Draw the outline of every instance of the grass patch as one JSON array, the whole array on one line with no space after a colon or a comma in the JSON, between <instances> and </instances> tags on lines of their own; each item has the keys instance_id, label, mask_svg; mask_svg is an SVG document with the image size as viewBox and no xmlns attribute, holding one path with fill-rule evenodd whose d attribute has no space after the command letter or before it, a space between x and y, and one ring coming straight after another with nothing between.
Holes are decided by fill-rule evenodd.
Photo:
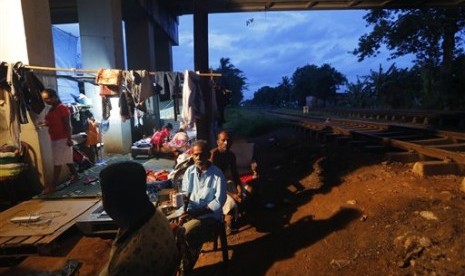
<instances>
[{"instance_id":1,"label":"grass patch","mask_svg":"<svg viewBox=\"0 0 465 276\"><path fill-rule=\"evenodd\" d=\"M242 108L228 108L225 112L226 123L224 124L224 128L230 130L235 133L236 136L245 137L251 137L264 134L269 132L277 128L282 127L289 124L284 120L274 116L264 110L257 110Z\"/></svg>"}]
</instances>

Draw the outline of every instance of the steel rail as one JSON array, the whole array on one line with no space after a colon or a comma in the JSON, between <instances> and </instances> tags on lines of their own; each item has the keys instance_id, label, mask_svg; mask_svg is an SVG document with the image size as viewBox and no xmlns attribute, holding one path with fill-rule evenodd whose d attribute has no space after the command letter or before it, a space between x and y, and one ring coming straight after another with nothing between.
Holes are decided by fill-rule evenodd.
<instances>
[{"instance_id":1,"label":"steel rail","mask_svg":"<svg viewBox=\"0 0 465 276\"><path fill-rule=\"evenodd\" d=\"M465 133L459 132L446 131L435 129L418 128L397 124L382 123L360 120L330 119L292 114L282 112L270 111L274 115L293 122L301 127L318 131L327 131L336 134L340 134L350 136L363 136L369 139L381 141L385 145L430 157L450 162L455 162L459 164L465 165ZM413 141L403 141L402 139L413 139ZM431 136L431 138L425 138L425 136Z\"/></svg>"}]
</instances>

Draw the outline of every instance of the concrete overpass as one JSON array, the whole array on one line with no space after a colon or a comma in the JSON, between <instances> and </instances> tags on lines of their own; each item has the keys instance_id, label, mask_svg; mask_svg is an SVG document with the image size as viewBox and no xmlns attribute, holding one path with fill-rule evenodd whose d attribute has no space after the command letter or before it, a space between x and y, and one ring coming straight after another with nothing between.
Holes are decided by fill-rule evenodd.
<instances>
[{"instance_id":1,"label":"concrete overpass","mask_svg":"<svg viewBox=\"0 0 465 276\"><path fill-rule=\"evenodd\" d=\"M465 6L465 0L279 0L275 1L265 0L203 0L199 1L193 0L168 0L160 2L160 6L166 9L171 15L176 16L190 14L194 14L196 5L202 4L208 13L223 13L246 12L269 11L325 10L339 10L372 9L379 8L388 9L428 7L438 7L447 8L452 7ZM50 4L52 15L53 22L63 22L77 19L76 0L50 0ZM149 3L152 1L128 0L122 0L124 18L131 15L142 15L147 7L144 3Z\"/></svg>"}]
</instances>

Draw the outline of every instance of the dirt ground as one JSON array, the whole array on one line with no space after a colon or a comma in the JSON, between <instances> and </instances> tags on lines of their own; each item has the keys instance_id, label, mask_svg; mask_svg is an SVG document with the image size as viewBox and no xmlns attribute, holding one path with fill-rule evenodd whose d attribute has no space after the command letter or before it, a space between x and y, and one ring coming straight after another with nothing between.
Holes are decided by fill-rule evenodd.
<instances>
[{"instance_id":1,"label":"dirt ground","mask_svg":"<svg viewBox=\"0 0 465 276\"><path fill-rule=\"evenodd\" d=\"M193 275L465 275L465 195L459 188L464 176L442 176L423 178L417 176L411 171L413 164L392 163L384 160L382 154L367 152L361 149L330 145L322 145L305 134L286 129L281 130L253 139L256 144L256 158L261 170L262 189L258 198L250 207L242 220L239 233L228 236L230 260L228 266L223 266L220 251L211 252L212 244L206 243ZM94 237L82 237L71 250L58 257L30 257L13 268L0 268L1 275L59 275L47 271L59 271L68 259L77 259L82 262L79 275L96 275L107 258L111 240Z\"/></svg>"}]
</instances>

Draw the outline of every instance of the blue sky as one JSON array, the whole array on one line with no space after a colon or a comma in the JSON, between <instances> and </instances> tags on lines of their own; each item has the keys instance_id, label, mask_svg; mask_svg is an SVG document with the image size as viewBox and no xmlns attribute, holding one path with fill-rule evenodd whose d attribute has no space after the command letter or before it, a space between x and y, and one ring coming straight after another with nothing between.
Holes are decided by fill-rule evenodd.
<instances>
[{"instance_id":1,"label":"blue sky","mask_svg":"<svg viewBox=\"0 0 465 276\"><path fill-rule=\"evenodd\" d=\"M211 68L218 68L220 57L230 58L231 63L237 68L243 71L249 85L248 91L244 91L244 99L251 99L255 91L264 86L277 86L284 76L291 78L293 73L297 68L310 64L320 66L327 63L346 76L349 82L355 82L358 76L368 75L371 70L378 71L380 63L385 70L395 61L397 67L402 68L411 67L411 57L407 57L389 61L387 51L377 57L368 58L362 62L358 62L357 57L349 53L357 47L359 38L370 30L366 28L363 16L368 12L361 10L346 11L256 12L245 13L209 14L209 60ZM173 47L173 71L179 71L190 70L194 69L193 54L193 18L190 14L179 18L179 45ZM76 24L59 26L66 31L78 35L78 29Z\"/></svg>"},{"instance_id":2,"label":"blue sky","mask_svg":"<svg viewBox=\"0 0 465 276\"><path fill-rule=\"evenodd\" d=\"M262 86L277 86L284 76L291 78L293 73L297 68L310 64L320 66L327 63L346 76L350 82L355 82L358 76L369 75L370 69L377 71L381 63L386 70L394 61L399 68L410 67L410 58L405 58L387 61L388 53L359 62L350 52L357 47L359 37L368 32L363 16L367 11L325 11L285 12L261 12L222 14L209 14L209 59L210 67L218 68L220 58L227 57L235 67L243 71L249 85L249 91L244 92L244 98L249 99L253 97L253 93ZM193 21L192 16L180 16L179 21L179 46L173 47L173 53L174 71L180 71L193 68ZM252 18L253 22L247 24Z\"/></svg>"}]
</instances>

